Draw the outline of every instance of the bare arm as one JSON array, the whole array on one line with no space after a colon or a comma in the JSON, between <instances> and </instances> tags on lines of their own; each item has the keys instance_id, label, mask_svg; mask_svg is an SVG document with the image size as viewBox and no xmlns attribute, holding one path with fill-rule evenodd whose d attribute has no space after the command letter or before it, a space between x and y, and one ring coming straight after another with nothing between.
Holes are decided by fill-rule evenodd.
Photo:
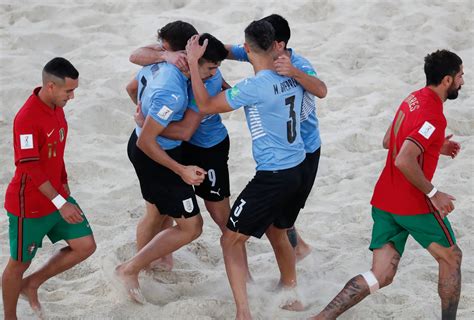
<instances>
[{"instance_id":1,"label":"bare arm","mask_svg":"<svg viewBox=\"0 0 474 320\"><path fill-rule=\"evenodd\" d=\"M202 169L196 166L186 166L182 165L170 157L161 147L156 141L156 137L164 131L164 127L158 123L149 116L147 116L141 133L137 141L137 147L142 150L145 154L156 162L166 167L181 177L187 184L194 185L199 185L203 180L206 172Z\"/></svg>"},{"instance_id":2,"label":"bare arm","mask_svg":"<svg viewBox=\"0 0 474 320\"><path fill-rule=\"evenodd\" d=\"M392 125L390 125L387 130L384 136L383 141L383 148L385 149L389 149L390 142L390 138L391 130Z\"/></svg>"},{"instance_id":3,"label":"bare arm","mask_svg":"<svg viewBox=\"0 0 474 320\"><path fill-rule=\"evenodd\" d=\"M138 83L138 82L134 77L127 85L126 88L126 90L130 98L133 102L135 104L137 104Z\"/></svg>"},{"instance_id":4,"label":"bare arm","mask_svg":"<svg viewBox=\"0 0 474 320\"><path fill-rule=\"evenodd\" d=\"M143 66L148 65L154 63L165 61L164 56L165 52L160 45L156 44L152 44L147 46L139 48L133 51L128 60L132 63Z\"/></svg>"},{"instance_id":5,"label":"bare arm","mask_svg":"<svg viewBox=\"0 0 474 320\"><path fill-rule=\"evenodd\" d=\"M324 82L314 76L309 75L303 71L293 66L289 57L285 55L282 55L275 60L275 68L278 73L282 75L294 78L305 90L317 97L321 99L327 95L327 88Z\"/></svg>"},{"instance_id":6,"label":"bare arm","mask_svg":"<svg viewBox=\"0 0 474 320\"><path fill-rule=\"evenodd\" d=\"M427 194L435 187L426 178L418 162L418 158L422 151L415 143L409 140L405 140L395 160L395 165L402 173L408 181L418 189L425 194ZM438 191L430 200L443 217L449 213L454 209L454 205L452 201L454 197L448 194Z\"/></svg>"},{"instance_id":7,"label":"bare arm","mask_svg":"<svg viewBox=\"0 0 474 320\"><path fill-rule=\"evenodd\" d=\"M232 53L231 49L233 45L227 44L226 43L225 47L228 52L228 54L226 58L227 59L232 60L236 60L233 54Z\"/></svg>"},{"instance_id":8,"label":"bare arm","mask_svg":"<svg viewBox=\"0 0 474 320\"><path fill-rule=\"evenodd\" d=\"M167 51L157 44L153 44L148 46L139 48L132 52L129 58L129 62L143 66L151 64L165 61L169 63L173 64L178 67L181 71L186 72L189 70L187 63L186 57L186 53L183 51L171 52L173 51Z\"/></svg>"},{"instance_id":9,"label":"bare arm","mask_svg":"<svg viewBox=\"0 0 474 320\"><path fill-rule=\"evenodd\" d=\"M199 44L199 36L195 35L189 40L186 48L191 75L193 94L194 92L195 99L200 111L205 114L211 114L228 112L233 110L228 103L225 96L225 92L220 92L218 95L211 97L207 91L201 78L200 77L198 65L198 60L203 54L207 45L207 38L201 47Z\"/></svg>"},{"instance_id":10,"label":"bare arm","mask_svg":"<svg viewBox=\"0 0 474 320\"><path fill-rule=\"evenodd\" d=\"M167 138L176 140L189 141L194 133L196 131L200 124L203 116L201 114L194 111L188 108L188 110L186 111L182 120L170 123L163 131L160 135Z\"/></svg>"}]
</instances>

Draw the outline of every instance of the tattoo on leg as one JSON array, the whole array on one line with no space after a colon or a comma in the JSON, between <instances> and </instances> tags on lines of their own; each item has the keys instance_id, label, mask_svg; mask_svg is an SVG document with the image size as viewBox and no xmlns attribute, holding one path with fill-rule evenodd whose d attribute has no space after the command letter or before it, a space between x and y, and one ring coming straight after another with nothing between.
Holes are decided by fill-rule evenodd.
<instances>
[{"instance_id":1,"label":"tattoo on leg","mask_svg":"<svg viewBox=\"0 0 474 320\"><path fill-rule=\"evenodd\" d=\"M339 293L326 307L322 312L326 319L335 319L341 314L365 298L370 293L369 288L366 282L362 276L358 275L347 282L345 286Z\"/></svg>"},{"instance_id":2,"label":"tattoo on leg","mask_svg":"<svg viewBox=\"0 0 474 320\"><path fill-rule=\"evenodd\" d=\"M456 315L460 296L461 286L461 272L460 268L462 257L461 251L456 245L453 249L455 258L450 265L440 263L438 290L442 304L442 320L449 320L456 319Z\"/></svg>"},{"instance_id":3,"label":"tattoo on leg","mask_svg":"<svg viewBox=\"0 0 474 320\"><path fill-rule=\"evenodd\" d=\"M296 247L298 242L297 241L297 236L295 227L293 227L287 230L287 232L288 238L293 248L295 248Z\"/></svg>"}]
</instances>

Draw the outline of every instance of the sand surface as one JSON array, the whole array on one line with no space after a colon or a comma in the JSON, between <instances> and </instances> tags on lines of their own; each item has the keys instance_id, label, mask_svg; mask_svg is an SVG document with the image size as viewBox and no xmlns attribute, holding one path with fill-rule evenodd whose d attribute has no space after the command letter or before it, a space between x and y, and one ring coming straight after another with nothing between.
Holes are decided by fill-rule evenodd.
<instances>
[{"instance_id":1,"label":"sand surface","mask_svg":"<svg viewBox=\"0 0 474 320\"><path fill-rule=\"evenodd\" d=\"M16 112L40 82L41 67L54 56L65 56L80 70L80 87L65 109L70 128L66 156L71 190L90 220L98 245L96 253L85 262L45 283L38 293L49 319L233 319L235 311L219 244L220 231L204 211L204 233L199 239L175 253L175 269L171 272L156 272L140 279L149 303L144 306L136 305L121 296L110 283L112 267L134 255L135 226L144 209L136 177L126 155L126 144L133 125L132 115L133 107L124 89L127 82L140 69L128 62L129 53L136 47L154 42L157 28L177 18L190 22L201 32L210 32L226 43L243 42L243 30L249 22L272 13L279 13L288 19L293 32L289 45L310 60L330 90L326 99L317 102L323 143L320 169L314 189L296 224L302 235L315 251L298 265L299 293L309 309L295 314L278 308L282 296L272 292L279 275L269 241L252 239L248 244L249 264L256 283L248 287L252 312L256 319L305 319L325 306L351 277L370 268L371 255L368 249L372 224L369 202L375 182L384 164L386 153L381 146L383 136L400 102L411 92L424 86L423 57L441 47L457 52L464 60L465 83L457 100L446 102L447 133L453 133L464 149L455 161L442 157L433 182L438 188L457 197L456 208L450 219L463 253L463 289L458 314L460 319L474 319L474 297L473 174L474 170L473 107L473 2L428 0L404 1L187 1L183 0L143 1L1 1L0 8L0 204L13 173L12 122ZM410 238L394 283L346 313L341 319L440 319L440 305L437 293L437 264L426 251ZM223 116L231 138L230 163L232 202L254 174L251 143L242 110ZM253 73L250 65L236 62L224 62L221 69L225 78L231 85ZM7 217L3 213L0 217L0 265L4 266L9 256ZM64 244L51 245L47 239L30 268L35 269ZM26 301L19 301L18 311L21 319L34 319Z\"/></svg>"}]
</instances>

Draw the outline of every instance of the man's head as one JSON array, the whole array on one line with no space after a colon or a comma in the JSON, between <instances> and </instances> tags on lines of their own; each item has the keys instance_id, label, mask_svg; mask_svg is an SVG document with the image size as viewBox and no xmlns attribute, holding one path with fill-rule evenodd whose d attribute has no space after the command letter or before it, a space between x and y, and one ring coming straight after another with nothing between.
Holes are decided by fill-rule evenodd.
<instances>
[{"instance_id":1,"label":"man's head","mask_svg":"<svg viewBox=\"0 0 474 320\"><path fill-rule=\"evenodd\" d=\"M261 19L261 20L269 22L272 26L274 30L275 34L275 40L277 43L277 50L282 51L287 49L287 44L291 36L291 31L287 20L281 16L277 14L272 14Z\"/></svg>"},{"instance_id":2,"label":"man's head","mask_svg":"<svg viewBox=\"0 0 474 320\"><path fill-rule=\"evenodd\" d=\"M158 30L158 40L161 41L163 48L168 51L176 51L185 50L188 39L194 35L198 34L197 30L189 23L178 20L167 24L162 28Z\"/></svg>"},{"instance_id":3,"label":"man's head","mask_svg":"<svg viewBox=\"0 0 474 320\"><path fill-rule=\"evenodd\" d=\"M220 65L223 60L227 57L228 52L223 43L216 38L210 34L205 33L200 36L199 40L199 44L202 45L205 39L208 41L206 49L202 57L198 60L200 74L202 79L206 79L215 75L217 69Z\"/></svg>"},{"instance_id":4,"label":"man's head","mask_svg":"<svg viewBox=\"0 0 474 320\"><path fill-rule=\"evenodd\" d=\"M47 63L44 67L42 73L43 90L47 93L49 102L58 107L64 107L67 101L74 98L74 91L78 86L79 78L79 73L73 65L67 60L60 57L56 57Z\"/></svg>"},{"instance_id":5,"label":"man's head","mask_svg":"<svg viewBox=\"0 0 474 320\"><path fill-rule=\"evenodd\" d=\"M426 79L426 86L440 86L447 92L447 99L456 99L459 91L464 83L463 76L463 67L461 58L457 55L447 50L437 50L437 51L427 55L424 60L425 61L424 68Z\"/></svg>"},{"instance_id":6,"label":"man's head","mask_svg":"<svg viewBox=\"0 0 474 320\"><path fill-rule=\"evenodd\" d=\"M271 54L274 48L275 34L274 28L272 26L269 22L261 20L251 22L245 30L245 42L244 47L249 56L249 59L252 60L252 54L261 55Z\"/></svg>"}]
</instances>

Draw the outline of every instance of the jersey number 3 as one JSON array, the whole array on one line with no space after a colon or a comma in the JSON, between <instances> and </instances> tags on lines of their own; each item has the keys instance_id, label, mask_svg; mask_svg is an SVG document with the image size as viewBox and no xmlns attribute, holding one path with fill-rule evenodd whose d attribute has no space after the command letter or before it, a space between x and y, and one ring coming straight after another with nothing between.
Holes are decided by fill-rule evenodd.
<instances>
[{"instance_id":1,"label":"jersey number 3","mask_svg":"<svg viewBox=\"0 0 474 320\"><path fill-rule=\"evenodd\" d=\"M290 106L289 107L289 115L290 119L287 123L287 139L289 143L293 143L295 140L297 136L296 129L296 114L294 110L294 106L295 96L291 96L285 99L285 104Z\"/></svg>"}]
</instances>

